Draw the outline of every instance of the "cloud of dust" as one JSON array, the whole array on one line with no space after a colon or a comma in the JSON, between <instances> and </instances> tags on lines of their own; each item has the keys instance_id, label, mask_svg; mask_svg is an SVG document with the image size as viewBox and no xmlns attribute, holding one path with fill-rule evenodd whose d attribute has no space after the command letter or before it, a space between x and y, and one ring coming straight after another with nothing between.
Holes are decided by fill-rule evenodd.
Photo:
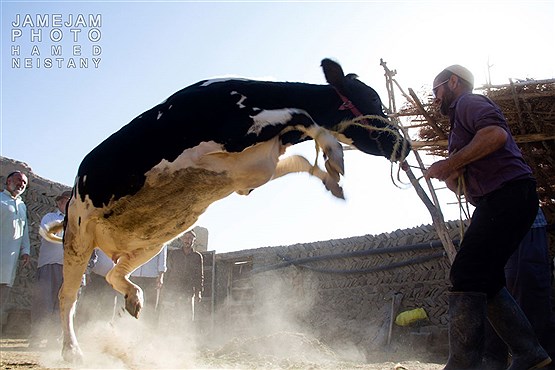
<instances>
[{"instance_id":1,"label":"cloud of dust","mask_svg":"<svg viewBox=\"0 0 555 370\"><path fill-rule=\"evenodd\" d=\"M220 317L216 321L221 324L215 330L214 341L218 340L221 347L218 353L241 353L244 357L265 358L272 358L276 361L286 362L291 366L299 366L299 362L306 364L326 364L337 361L345 361L364 362L364 355L355 347L343 340L341 348L332 348L318 340L310 317L318 310L316 292L310 279L297 273L293 268L287 273L266 272L254 275L251 280L254 296L244 300L241 311L235 312L231 317L227 311L228 318L222 320L223 311L219 313ZM226 305L231 306L237 302L228 301ZM324 327L328 323L321 323Z\"/></svg>"},{"instance_id":2,"label":"cloud of dust","mask_svg":"<svg viewBox=\"0 0 555 370\"><path fill-rule=\"evenodd\" d=\"M138 320L124 310L124 299L119 294L114 304L115 293L110 288L97 291L88 290L78 301L75 323L76 334L84 356L84 363L71 368L102 369L185 369L198 368L198 350L195 337L183 318L172 312L161 312L159 321L155 323L153 311L149 311L149 307L143 307ZM67 368L68 364L62 360L59 349L52 349L41 354L41 363L51 368Z\"/></svg>"},{"instance_id":3,"label":"cloud of dust","mask_svg":"<svg viewBox=\"0 0 555 370\"><path fill-rule=\"evenodd\" d=\"M354 347L344 341L341 348L331 348L317 339L310 317L318 309L315 289L311 289L311 282L306 277L300 278L293 270L287 274L268 272L254 275L240 291L239 295L232 294L216 311L212 320L208 317L201 318L197 328L192 328L185 318L185 314L162 305L160 318L156 325L152 323L146 311L137 320L123 310L124 300L118 296L116 314L113 320L109 308L102 313L87 300L78 307L77 334L85 358L81 368L112 369L130 369L259 368L263 367L282 368L314 366L332 367L337 361L364 362L364 356ZM41 361L50 367L67 367L61 359L60 351L45 353ZM79 310L88 312L83 320L79 320ZM331 323L320 323L324 327Z\"/></svg>"}]
</instances>

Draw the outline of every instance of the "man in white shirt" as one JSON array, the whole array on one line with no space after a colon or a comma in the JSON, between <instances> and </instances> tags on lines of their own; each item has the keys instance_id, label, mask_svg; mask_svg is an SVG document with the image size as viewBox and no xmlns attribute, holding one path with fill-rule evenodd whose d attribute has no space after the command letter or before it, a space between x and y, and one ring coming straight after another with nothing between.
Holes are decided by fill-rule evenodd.
<instances>
[{"instance_id":1,"label":"man in white shirt","mask_svg":"<svg viewBox=\"0 0 555 370\"><path fill-rule=\"evenodd\" d=\"M6 308L10 291L15 279L17 268L17 264L20 256L23 262L23 266L27 266L30 261L30 241L29 237L26 205L21 198L21 194L25 191L28 183L28 179L26 175L19 171L15 171L7 175L6 182L6 187L4 191L0 193L0 324L5 325L7 318Z\"/></svg>"},{"instance_id":2,"label":"man in white shirt","mask_svg":"<svg viewBox=\"0 0 555 370\"><path fill-rule=\"evenodd\" d=\"M37 271L36 276L37 280L33 291L32 316L32 331L30 339L30 346L34 347L38 347L44 339L47 341L47 346L57 345L56 339L59 335L60 327L59 301L58 294L62 284L63 278L63 244L51 242L41 237L41 243L39 253ZM41 228L52 222L64 219L66 210L67 203L71 197L71 191L65 191L55 198L57 210L44 215L41 221Z\"/></svg>"}]
</instances>

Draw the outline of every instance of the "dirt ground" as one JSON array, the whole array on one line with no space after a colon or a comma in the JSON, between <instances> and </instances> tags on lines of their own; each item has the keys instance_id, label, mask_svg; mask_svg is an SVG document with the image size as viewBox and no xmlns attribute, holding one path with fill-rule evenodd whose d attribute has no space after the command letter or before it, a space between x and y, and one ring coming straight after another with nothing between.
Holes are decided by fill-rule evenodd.
<instances>
[{"instance_id":1,"label":"dirt ground","mask_svg":"<svg viewBox=\"0 0 555 370\"><path fill-rule=\"evenodd\" d=\"M106 313L97 312L93 315L83 315L76 325L77 337L84 356L82 365L69 364L62 359L60 343L55 339L52 344L38 349L29 347L27 338L31 328L27 317L18 317L12 323L18 324L3 333L0 343L0 369L12 370L33 369L119 369L132 370L155 369L289 369L333 370L340 369L386 370L438 370L444 367L446 356L427 352L431 349L424 337L407 335L405 330L395 330L390 344L386 349L370 336L365 336L366 341L360 341L359 336L333 335L332 327L343 324L323 322L316 333L311 325L302 325L291 312L291 306L283 304L260 305L259 315L247 315L240 320L237 316L232 320L217 316L213 321L197 321L195 325L181 318L179 313L164 309L158 320L154 321L147 315L138 320L125 313L123 307L119 307L108 322ZM52 325L53 334L59 332L59 326ZM369 346L375 346L379 349L369 353ZM270 290L275 297L278 288ZM368 334L380 332L367 329ZM348 326L341 328L350 333Z\"/></svg>"},{"instance_id":2,"label":"dirt ground","mask_svg":"<svg viewBox=\"0 0 555 370\"><path fill-rule=\"evenodd\" d=\"M110 333L96 334L81 343L85 358L83 365L73 366L64 362L61 357L59 348L33 350L28 348L27 339L9 338L1 338L0 368L8 370L35 369L55 370L60 369L218 369L346 369L391 370L428 370L443 369L444 359L425 354L418 355L395 352L383 352L366 355L364 359L352 354L335 352L317 341L296 333L279 333L263 337L234 339L221 346L211 348L194 345L183 345L182 341L165 338L173 345L161 344L154 338L138 339L130 340ZM95 335L97 340L90 341Z\"/></svg>"},{"instance_id":3,"label":"dirt ground","mask_svg":"<svg viewBox=\"0 0 555 370\"><path fill-rule=\"evenodd\" d=\"M378 345L379 341L365 337L369 341L353 343L357 336L330 336L320 335L334 323L323 323L316 334L310 326L303 326L282 311L290 312L290 308L284 307L280 310L270 310L264 305L266 315L246 316L250 320L225 320L221 318L212 322L200 320L197 324L191 324L168 311L154 322L146 315L138 320L125 313L121 306L109 322L105 315L87 316L76 325L77 337L84 356L82 364L69 364L62 359L60 343L56 339L49 345L43 342L41 348L29 348L28 336L30 325L23 317L18 320L21 330L5 331L0 342L0 369L12 370L33 369L47 370L68 369L119 369L132 370L155 369L265 369L285 369L289 370L302 369L320 370L352 369L375 370L442 370L447 359L445 354L429 353L431 347L424 337L407 335L406 330L395 330L390 346ZM54 326L53 333L58 332L59 326ZM377 348L369 353L369 345ZM9 337L6 333L17 333Z\"/></svg>"}]
</instances>

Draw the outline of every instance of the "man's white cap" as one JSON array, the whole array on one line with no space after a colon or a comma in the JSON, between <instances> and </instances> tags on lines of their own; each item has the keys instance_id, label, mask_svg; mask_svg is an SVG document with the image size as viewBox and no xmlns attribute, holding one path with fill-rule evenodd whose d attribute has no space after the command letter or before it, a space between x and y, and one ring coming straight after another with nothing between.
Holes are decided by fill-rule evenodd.
<instances>
[{"instance_id":1,"label":"man's white cap","mask_svg":"<svg viewBox=\"0 0 555 370\"><path fill-rule=\"evenodd\" d=\"M460 65L453 65L446 68L444 69L454 74L466 81L470 83L473 87L474 85L474 77L472 73L466 68Z\"/></svg>"}]
</instances>

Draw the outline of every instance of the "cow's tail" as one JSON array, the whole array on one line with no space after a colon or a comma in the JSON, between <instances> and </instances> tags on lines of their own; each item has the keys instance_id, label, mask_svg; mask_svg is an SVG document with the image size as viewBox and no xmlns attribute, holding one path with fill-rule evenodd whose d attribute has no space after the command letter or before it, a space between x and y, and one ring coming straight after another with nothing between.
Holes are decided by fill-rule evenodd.
<instances>
[{"instance_id":1,"label":"cow's tail","mask_svg":"<svg viewBox=\"0 0 555 370\"><path fill-rule=\"evenodd\" d=\"M57 220L44 225L39 228L39 233L42 237L48 241L61 244L63 242L63 238L61 237L62 233L64 227L63 220Z\"/></svg>"}]
</instances>

